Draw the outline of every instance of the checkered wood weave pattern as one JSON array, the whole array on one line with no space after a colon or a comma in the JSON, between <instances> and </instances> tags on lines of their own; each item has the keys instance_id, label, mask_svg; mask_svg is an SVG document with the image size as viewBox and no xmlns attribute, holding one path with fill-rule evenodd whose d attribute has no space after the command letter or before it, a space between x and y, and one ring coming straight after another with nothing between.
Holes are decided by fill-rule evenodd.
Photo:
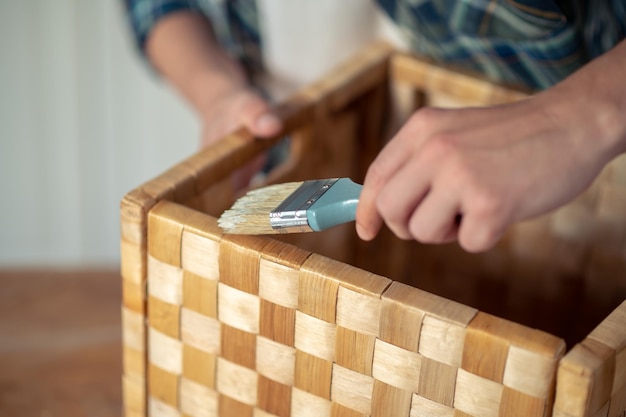
<instances>
[{"instance_id":1,"label":"checkered wood weave pattern","mask_svg":"<svg viewBox=\"0 0 626 417\"><path fill-rule=\"evenodd\" d=\"M149 408L151 416L320 416L360 415L389 416L464 415L482 417L506 415L543 416L550 410L557 363L564 351L564 343L556 337L482 313L471 308L276 241L255 237L223 237L215 225L202 229L187 226L194 212L173 203L161 202L150 211L148 219L148 330Z\"/></svg>"},{"instance_id":2,"label":"checkered wood weave pattern","mask_svg":"<svg viewBox=\"0 0 626 417\"><path fill-rule=\"evenodd\" d=\"M232 203L229 174L280 139L256 142L242 129L130 192L121 202L122 302L125 416L281 416L476 416L623 417L626 409L626 302L621 304L581 342L567 352L561 338L479 311L458 300L481 289L481 278L491 273L507 284L507 299L518 300L527 318L533 312L535 296L569 291L574 273L583 275L585 292L593 301L612 302L626 293L626 222L623 208L626 201L626 159L615 160L582 198L548 217L514 227L495 251L474 259L449 247L408 249L394 238L365 248L355 241L352 228L337 228L327 233L287 236L289 244L268 238L222 236L214 217ZM413 86L414 104L479 105L518 100L523 94L425 63L377 44L320 82L307 87L278 108L292 137L292 154L296 155L267 180L277 182L336 176L359 177L383 143L381 130L389 85L397 83ZM455 302L420 289L434 287L464 289ZM369 266L383 266L385 276L396 277L410 271L402 284L368 271ZM554 317L554 309L540 318L557 324L583 317Z\"/></svg>"}]
</instances>

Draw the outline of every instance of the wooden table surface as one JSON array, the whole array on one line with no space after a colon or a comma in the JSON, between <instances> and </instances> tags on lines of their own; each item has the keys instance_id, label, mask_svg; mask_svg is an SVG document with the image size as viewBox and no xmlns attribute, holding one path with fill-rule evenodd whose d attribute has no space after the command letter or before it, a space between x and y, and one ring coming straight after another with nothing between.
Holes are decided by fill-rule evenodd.
<instances>
[{"instance_id":1,"label":"wooden table surface","mask_svg":"<svg viewBox=\"0 0 626 417\"><path fill-rule=\"evenodd\" d=\"M120 279L117 271L80 272L42 271L0 271L0 416L74 417L82 416L97 417L116 417L122 415L121 375L122 371L120 311L121 299Z\"/></svg>"}]
</instances>

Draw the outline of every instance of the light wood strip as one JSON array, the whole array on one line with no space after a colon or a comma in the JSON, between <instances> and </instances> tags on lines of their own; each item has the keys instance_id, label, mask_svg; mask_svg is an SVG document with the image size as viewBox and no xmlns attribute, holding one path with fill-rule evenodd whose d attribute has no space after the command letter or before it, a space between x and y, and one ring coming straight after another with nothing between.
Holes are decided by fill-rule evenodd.
<instances>
[{"instance_id":1,"label":"light wood strip","mask_svg":"<svg viewBox=\"0 0 626 417\"><path fill-rule=\"evenodd\" d=\"M198 234L185 230L182 234L182 247L181 252L182 266L185 270L193 273L201 277L211 280L219 280L219 260L220 246L219 242L213 239L198 235Z\"/></svg>"},{"instance_id":2,"label":"light wood strip","mask_svg":"<svg viewBox=\"0 0 626 417\"><path fill-rule=\"evenodd\" d=\"M335 324L326 322L296 310L295 347L302 351L326 360L332 363L335 359L336 334L337 330Z\"/></svg>"},{"instance_id":3,"label":"light wood strip","mask_svg":"<svg viewBox=\"0 0 626 417\"><path fill-rule=\"evenodd\" d=\"M302 390L295 387L292 391L292 396L291 417L330 417L331 411L331 402L328 400Z\"/></svg>"},{"instance_id":4,"label":"light wood strip","mask_svg":"<svg viewBox=\"0 0 626 417\"><path fill-rule=\"evenodd\" d=\"M377 339L374 352L373 373L374 378L387 384L408 392L418 392L422 360L422 356L417 353L404 350L398 347Z\"/></svg>"},{"instance_id":5,"label":"light wood strip","mask_svg":"<svg viewBox=\"0 0 626 417\"><path fill-rule=\"evenodd\" d=\"M195 312L184 307L181 311L181 337L182 342L210 354L220 354L221 339L220 322L214 319Z\"/></svg>"},{"instance_id":6,"label":"light wood strip","mask_svg":"<svg viewBox=\"0 0 626 417\"><path fill-rule=\"evenodd\" d=\"M150 397L148 401L148 408L150 417L182 417L180 411L173 407L165 403L164 403L153 397Z\"/></svg>"},{"instance_id":7,"label":"light wood strip","mask_svg":"<svg viewBox=\"0 0 626 417\"><path fill-rule=\"evenodd\" d=\"M229 397L249 406L255 406L257 402L257 394L258 374L247 368L230 362L222 358L218 358L217 363L217 391L221 394Z\"/></svg>"},{"instance_id":8,"label":"light wood strip","mask_svg":"<svg viewBox=\"0 0 626 417\"><path fill-rule=\"evenodd\" d=\"M178 375L182 373L182 343L178 340L163 334L152 328L150 328L148 337L149 349L149 362L170 373Z\"/></svg>"},{"instance_id":9,"label":"light wood strip","mask_svg":"<svg viewBox=\"0 0 626 417\"><path fill-rule=\"evenodd\" d=\"M588 338L570 350L560 362L557 374L557 384L555 404L555 410L575 417L592 415L600 409L610 398L615 370L615 353L613 349L593 339Z\"/></svg>"},{"instance_id":10,"label":"light wood strip","mask_svg":"<svg viewBox=\"0 0 626 417\"><path fill-rule=\"evenodd\" d=\"M146 280L146 264L145 260L147 251L145 246L140 246L123 238L120 241L120 245L121 261L120 266L121 274L124 280L134 284L139 285Z\"/></svg>"},{"instance_id":11,"label":"light wood strip","mask_svg":"<svg viewBox=\"0 0 626 417\"><path fill-rule=\"evenodd\" d=\"M124 196L120 204L121 232L121 237L127 241L141 247L145 247L147 244L146 230L147 226L147 212L156 204L156 200L148 195L140 187L130 191Z\"/></svg>"},{"instance_id":12,"label":"light wood strip","mask_svg":"<svg viewBox=\"0 0 626 417\"><path fill-rule=\"evenodd\" d=\"M454 403L454 408L473 416L490 417L498 417L500 405L502 397L503 385L470 373L459 367L457 375L456 388Z\"/></svg>"},{"instance_id":13,"label":"light wood strip","mask_svg":"<svg viewBox=\"0 0 626 417\"><path fill-rule=\"evenodd\" d=\"M345 368L335 364L333 367L331 393L331 400L351 409L363 414L369 415L371 411L371 401L374 383L374 378Z\"/></svg>"},{"instance_id":14,"label":"light wood strip","mask_svg":"<svg viewBox=\"0 0 626 417\"><path fill-rule=\"evenodd\" d=\"M367 295L356 292L340 286L338 291L337 306L337 324L344 327L366 335L377 337L379 333L381 302L380 298Z\"/></svg>"},{"instance_id":15,"label":"light wood strip","mask_svg":"<svg viewBox=\"0 0 626 417\"><path fill-rule=\"evenodd\" d=\"M294 386L295 364L296 350L292 347L286 346L280 343L275 342L264 337L257 337L256 344L257 355L256 356L256 368L259 373L273 380L289 386Z\"/></svg>"},{"instance_id":16,"label":"light wood strip","mask_svg":"<svg viewBox=\"0 0 626 417\"><path fill-rule=\"evenodd\" d=\"M180 389L180 410L186 415L193 417L218 417L218 396L216 392L203 385L197 383L191 380L185 378L181 378Z\"/></svg>"},{"instance_id":17,"label":"light wood strip","mask_svg":"<svg viewBox=\"0 0 626 417\"><path fill-rule=\"evenodd\" d=\"M282 307L296 309L298 304L299 271L302 265L310 255L310 253L299 248L276 240L270 240L261 253L259 280L259 295L263 298Z\"/></svg>"},{"instance_id":18,"label":"light wood strip","mask_svg":"<svg viewBox=\"0 0 626 417\"><path fill-rule=\"evenodd\" d=\"M532 396L542 399L549 399L553 394L556 376L556 371L558 364L558 359L539 354L516 346L511 346L507 357L503 380L504 385L523 393Z\"/></svg>"},{"instance_id":19,"label":"light wood strip","mask_svg":"<svg viewBox=\"0 0 626 417\"><path fill-rule=\"evenodd\" d=\"M171 304L178 305L182 305L182 289L183 273L182 269L160 261L152 256L148 256L148 294Z\"/></svg>"},{"instance_id":20,"label":"light wood strip","mask_svg":"<svg viewBox=\"0 0 626 417\"><path fill-rule=\"evenodd\" d=\"M454 409L416 394L413 394L411 404L410 417L454 417Z\"/></svg>"},{"instance_id":21,"label":"light wood strip","mask_svg":"<svg viewBox=\"0 0 626 417\"><path fill-rule=\"evenodd\" d=\"M140 352L145 352L145 331L143 315L122 306L121 312L122 322L122 338L124 346Z\"/></svg>"},{"instance_id":22,"label":"light wood strip","mask_svg":"<svg viewBox=\"0 0 626 417\"><path fill-rule=\"evenodd\" d=\"M255 334L259 334L260 318L260 301L259 297L224 284L221 281L218 285L218 317L220 321L229 325L235 328Z\"/></svg>"},{"instance_id":23,"label":"light wood strip","mask_svg":"<svg viewBox=\"0 0 626 417\"><path fill-rule=\"evenodd\" d=\"M462 362L464 344L466 327L434 317L426 315L423 320L420 335L420 339L418 352L425 357L456 367L460 367Z\"/></svg>"},{"instance_id":24,"label":"light wood strip","mask_svg":"<svg viewBox=\"0 0 626 417\"><path fill-rule=\"evenodd\" d=\"M145 415L146 409L146 384L144 379L134 379L124 375L122 378L122 390L124 405L124 409L127 415L135 413L142 415Z\"/></svg>"},{"instance_id":25,"label":"light wood strip","mask_svg":"<svg viewBox=\"0 0 626 417\"><path fill-rule=\"evenodd\" d=\"M298 279L299 271L288 266L283 265L264 259L260 259L259 284L259 295L260 297L280 306L293 309L297 308L298 304Z\"/></svg>"}]
</instances>

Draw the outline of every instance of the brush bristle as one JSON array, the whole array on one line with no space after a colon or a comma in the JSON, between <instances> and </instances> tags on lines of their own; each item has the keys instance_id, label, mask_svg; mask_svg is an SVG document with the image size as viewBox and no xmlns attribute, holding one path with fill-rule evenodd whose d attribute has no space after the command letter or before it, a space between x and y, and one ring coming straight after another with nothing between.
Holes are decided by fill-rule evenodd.
<instances>
[{"instance_id":1,"label":"brush bristle","mask_svg":"<svg viewBox=\"0 0 626 417\"><path fill-rule=\"evenodd\" d=\"M275 234L280 232L270 226L270 212L274 209L300 186L303 182L292 182L268 186L249 191L247 194L237 200L232 207L223 213L218 220L219 227L223 229L225 233L234 234Z\"/></svg>"}]
</instances>

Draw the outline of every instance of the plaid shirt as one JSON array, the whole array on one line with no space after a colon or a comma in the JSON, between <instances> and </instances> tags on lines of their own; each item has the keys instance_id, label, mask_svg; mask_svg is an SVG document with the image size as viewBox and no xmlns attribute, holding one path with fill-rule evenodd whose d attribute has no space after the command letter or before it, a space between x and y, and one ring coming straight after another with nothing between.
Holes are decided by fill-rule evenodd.
<instances>
[{"instance_id":1,"label":"plaid shirt","mask_svg":"<svg viewBox=\"0 0 626 417\"><path fill-rule=\"evenodd\" d=\"M579 68L591 59L609 50L626 36L626 1L620 0L378 0L379 5L399 27L414 52L440 62L482 73L496 82L519 84L538 89L546 88L558 82ZM261 45L262 41L255 0L125 0L130 20L139 46L142 50L151 29L159 19L174 11L189 10L204 14L210 19L219 42L250 71L262 71Z\"/></svg>"}]
</instances>

